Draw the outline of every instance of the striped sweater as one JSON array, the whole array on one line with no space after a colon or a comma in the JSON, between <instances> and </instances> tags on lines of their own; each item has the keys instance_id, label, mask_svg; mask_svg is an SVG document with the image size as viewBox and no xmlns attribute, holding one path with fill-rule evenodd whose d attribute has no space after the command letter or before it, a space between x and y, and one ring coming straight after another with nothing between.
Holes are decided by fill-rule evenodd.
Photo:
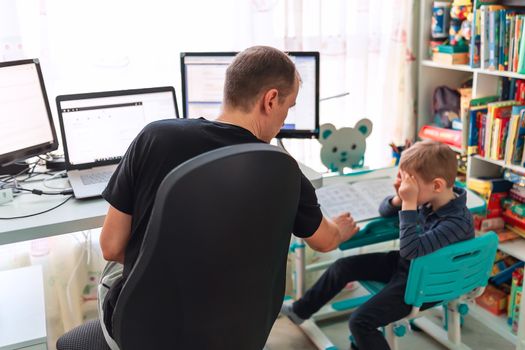
<instances>
[{"instance_id":1,"label":"striped sweater","mask_svg":"<svg viewBox=\"0 0 525 350\"><path fill-rule=\"evenodd\" d=\"M474 238L474 228L472 216L466 205L466 190L454 187L454 191L458 196L434 212L429 204L420 206L418 210L400 210L401 208L392 206L391 202L392 196L385 198L381 204L379 210L382 217L397 215L398 213L400 222L400 256L405 259L413 259L427 254L454 243Z\"/></svg>"}]
</instances>

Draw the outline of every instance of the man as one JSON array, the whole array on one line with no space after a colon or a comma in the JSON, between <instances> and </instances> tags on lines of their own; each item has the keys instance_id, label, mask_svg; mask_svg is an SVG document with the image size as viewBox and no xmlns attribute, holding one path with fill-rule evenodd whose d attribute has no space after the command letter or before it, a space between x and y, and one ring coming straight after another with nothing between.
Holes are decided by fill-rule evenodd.
<instances>
[{"instance_id":1,"label":"man","mask_svg":"<svg viewBox=\"0 0 525 350\"><path fill-rule=\"evenodd\" d=\"M100 242L104 258L109 261L118 262L124 265L121 279L119 271L112 283L107 280L108 272L104 273L106 285L111 285L110 291L102 291L99 299L105 299L102 314L104 323L111 336L111 316L124 281L129 274L138 256L152 208L156 191L164 177L173 169L185 161L205 152L225 146L245 143L270 142L277 134L285 121L289 108L295 105L300 83L300 78L293 63L286 54L274 48L259 46L248 49L238 54L227 70L224 91L223 110L216 122L202 119L177 119L155 122L145 127L131 145L103 194L110 205L101 233ZM348 212L332 220L322 217L314 189L308 180L302 175L301 196L293 234L303 237L309 246L318 251L330 251L353 236L359 230Z\"/></svg>"}]
</instances>

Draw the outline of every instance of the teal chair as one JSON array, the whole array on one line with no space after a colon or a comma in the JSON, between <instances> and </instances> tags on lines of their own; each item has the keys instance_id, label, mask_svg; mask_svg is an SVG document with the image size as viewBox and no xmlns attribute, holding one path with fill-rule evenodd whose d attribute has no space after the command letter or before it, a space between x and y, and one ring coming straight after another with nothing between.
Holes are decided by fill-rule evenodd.
<instances>
[{"instance_id":1,"label":"teal chair","mask_svg":"<svg viewBox=\"0 0 525 350\"><path fill-rule=\"evenodd\" d=\"M413 260L410 267L407 288L405 294L405 302L413 307L411 313L403 319L385 327L385 336L392 349L397 349L397 338L406 334L408 322L412 322L445 346L450 349L468 349L461 341L460 321L462 315L466 315L468 311L466 301L471 300L482 294L490 276L498 244L497 235L493 232L489 232L480 237L448 246L425 256ZM420 308L425 303L436 303L444 306L447 322L447 330L424 318L416 319L424 315L425 311L420 312ZM373 295L382 289L382 283L366 281L359 281Z\"/></svg>"}]
</instances>

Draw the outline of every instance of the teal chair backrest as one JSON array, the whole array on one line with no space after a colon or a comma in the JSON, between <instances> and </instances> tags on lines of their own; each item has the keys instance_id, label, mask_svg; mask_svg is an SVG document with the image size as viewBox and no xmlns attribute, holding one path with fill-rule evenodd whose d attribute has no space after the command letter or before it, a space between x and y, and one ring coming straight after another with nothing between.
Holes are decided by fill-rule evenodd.
<instances>
[{"instance_id":1,"label":"teal chair backrest","mask_svg":"<svg viewBox=\"0 0 525 350\"><path fill-rule=\"evenodd\" d=\"M498 239L496 233L490 232L480 237L450 245L425 256L414 259L411 263L407 287L405 294L405 303L419 307L424 303L431 302L450 301L470 292L477 287L486 286L490 276L498 244Z\"/></svg>"}]
</instances>

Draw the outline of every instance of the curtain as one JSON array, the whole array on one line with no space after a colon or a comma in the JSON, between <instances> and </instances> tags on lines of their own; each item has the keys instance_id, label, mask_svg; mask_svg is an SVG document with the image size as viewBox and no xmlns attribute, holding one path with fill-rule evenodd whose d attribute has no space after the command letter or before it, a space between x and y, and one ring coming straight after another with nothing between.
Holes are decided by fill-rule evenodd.
<instances>
[{"instance_id":1,"label":"curtain","mask_svg":"<svg viewBox=\"0 0 525 350\"><path fill-rule=\"evenodd\" d=\"M320 107L320 123L332 123L338 127L351 127L362 118L370 118L374 124L373 131L367 140L365 164L372 168L390 164L389 143L415 137L415 123L417 0L329 0L195 0L191 1L67 0L1 0L0 5L0 61L36 57L40 59L50 101L60 94L170 85L175 87L180 108L180 51L237 51L253 45L269 45L286 50L312 50L321 52L320 98L343 95L322 101ZM2 247L1 269L36 263L44 264L50 345L52 349L57 335L77 324L93 313L92 288L103 263L98 246L97 230L90 234L80 233ZM316 140L285 140L284 144L297 159L319 171L326 171L319 158L320 146ZM56 110L51 109L56 119Z\"/></svg>"}]
</instances>

